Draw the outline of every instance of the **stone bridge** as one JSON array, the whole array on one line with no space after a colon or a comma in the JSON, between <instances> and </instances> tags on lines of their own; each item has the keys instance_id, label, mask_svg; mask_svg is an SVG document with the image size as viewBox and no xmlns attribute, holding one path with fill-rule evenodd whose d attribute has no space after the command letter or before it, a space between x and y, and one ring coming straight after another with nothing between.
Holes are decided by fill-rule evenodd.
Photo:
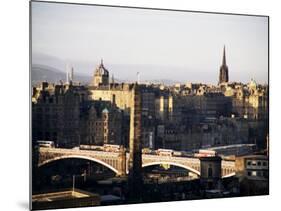
<instances>
[{"instance_id":1,"label":"stone bridge","mask_svg":"<svg viewBox=\"0 0 281 211\"><path fill-rule=\"evenodd\" d=\"M123 175L128 174L129 153L126 153L124 149L117 151L110 151L88 150L74 149L54 148L40 147L39 149L38 166L40 167L51 162L63 159L75 158L80 159L84 159L92 161L100 164L110 169L118 175ZM177 166L188 170L200 176L200 162L199 158L186 157L176 156L168 156L152 154L142 154L142 166L145 167L155 165L164 164L168 164L173 166ZM226 161L222 160L222 176L225 177L235 175L235 161Z\"/></svg>"}]
</instances>

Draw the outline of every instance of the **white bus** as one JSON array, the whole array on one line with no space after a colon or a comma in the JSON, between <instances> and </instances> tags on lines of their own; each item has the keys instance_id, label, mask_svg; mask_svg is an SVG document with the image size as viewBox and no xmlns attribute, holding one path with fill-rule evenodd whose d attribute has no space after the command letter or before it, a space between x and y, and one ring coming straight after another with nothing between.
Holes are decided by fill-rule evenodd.
<instances>
[{"instance_id":1,"label":"white bus","mask_svg":"<svg viewBox=\"0 0 281 211\"><path fill-rule=\"evenodd\" d=\"M173 156L174 151L170 149L158 149L157 152L158 155L163 156Z\"/></svg>"},{"instance_id":2,"label":"white bus","mask_svg":"<svg viewBox=\"0 0 281 211\"><path fill-rule=\"evenodd\" d=\"M54 148L55 146L55 145L53 141L49 141L39 140L38 139L37 144L39 147Z\"/></svg>"}]
</instances>

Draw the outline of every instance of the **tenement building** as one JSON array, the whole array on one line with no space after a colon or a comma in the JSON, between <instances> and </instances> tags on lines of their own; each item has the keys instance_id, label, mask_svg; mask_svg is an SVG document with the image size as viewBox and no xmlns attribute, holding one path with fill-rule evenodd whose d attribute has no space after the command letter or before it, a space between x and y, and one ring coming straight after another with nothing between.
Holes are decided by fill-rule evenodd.
<instances>
[{"instance_id":1,"label":"tenement building","mask_svg":"<svg viewBox=\"0 0 281 211\"><path fill-rule=\"evenodd\" d=\"M236 172L236 176L239 180L240 184L240 190L243 196L244 195L254 195L269 194L269 163L268 156L260 154L261 155L250 155L237 157L235 163Z\"/></svg>"},{"instance_id":2,"label":"tenement building","mask_svg":"<svg viewBox=\"0 0 281 211\"><path fill-rule=\"evenodd\" d=\"M104 101L98 100L100 101L88 101L84 102L81 106L82 111L81 112L81 128L82 144L95 145L112 144L116 144L120 145L124 142L122 134L125 135L126 131L122 128L123 116L123 112L113 104L109 101Z\"/></svg>"},{"instance_id":3,"label":"tenement building","mask_svg":"<svg viewBox=\"0 0 281 211\"><path fill-rule=\"evenodd\" d=\"M71 84L63 84L57 85L44 82L38 87L33 87L32 108L32 138L34 141L41 140L49 140L55 142L56 146L65 147L73 147L82 144L93 144L97 145L110 144L121 144L122 140L122 118L123 113L115 104L109 101L104 101L100 100L96 101L88 101L88 89L82 85L75 86Z\"/></svg>"},{"instance_id":4,"label":"tenement building","mask_svg":"<svg viewBox=\"0 0 281 211\"><path fill-rule=\"evenodd\" d=\"M39 140L50 140L55 141L56 145L61 146L75 146L79 144L80 134L80 105L85 99L87 95L87 89L82 86L74 86L71 84L63 84L55 85L44 82L38 87L34 87L32 97L32 138L34 141Z\"/></svg>"}]
</instances>

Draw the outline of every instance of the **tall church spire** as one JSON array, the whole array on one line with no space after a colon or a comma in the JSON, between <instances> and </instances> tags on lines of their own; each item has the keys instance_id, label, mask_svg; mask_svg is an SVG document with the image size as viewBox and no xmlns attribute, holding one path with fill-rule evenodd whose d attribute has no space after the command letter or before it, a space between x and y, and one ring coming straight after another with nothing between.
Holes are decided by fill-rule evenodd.
<instances>
[{"instance_id":1,"label":"tall church spire","mask_svg":"<svg viewBox=\"0 0 281 211\"><path fill-rule=\"evenodd\" d=\"M222 65L220 66L219 77L219 84L223 83L227 83L229 81L228 68L227 64L226 63L225 47L225 44L223 50L223 54Z\"/></svg>"},{"instance_id":2,"label":"tall church spire","mask_svg":"<svg viewBox=\"0 0 281 211\"><path fill-rule=\"evenodd\" d=\"M222 65L226 65L226 61L225 50L225 46L224 44L223 53L223 58Z\"/></svg>"}]
</instances>

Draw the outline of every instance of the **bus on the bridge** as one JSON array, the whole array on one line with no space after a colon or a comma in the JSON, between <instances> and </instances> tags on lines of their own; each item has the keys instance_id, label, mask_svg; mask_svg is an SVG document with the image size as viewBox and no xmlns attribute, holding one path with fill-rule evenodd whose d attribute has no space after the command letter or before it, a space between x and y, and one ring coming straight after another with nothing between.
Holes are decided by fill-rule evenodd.
<instances>
[{"instance_id":1,"label":"bus on the bridge","mask_svg":"<svg viewBox=\"0 0 281 211\"><path fill-rule=\"evenodd\" d=\"M47 141L43 140L39 140L38 139L37 144L39 147L54 148L55 146L54 141Z\"/></svg>"}]
</instances>

